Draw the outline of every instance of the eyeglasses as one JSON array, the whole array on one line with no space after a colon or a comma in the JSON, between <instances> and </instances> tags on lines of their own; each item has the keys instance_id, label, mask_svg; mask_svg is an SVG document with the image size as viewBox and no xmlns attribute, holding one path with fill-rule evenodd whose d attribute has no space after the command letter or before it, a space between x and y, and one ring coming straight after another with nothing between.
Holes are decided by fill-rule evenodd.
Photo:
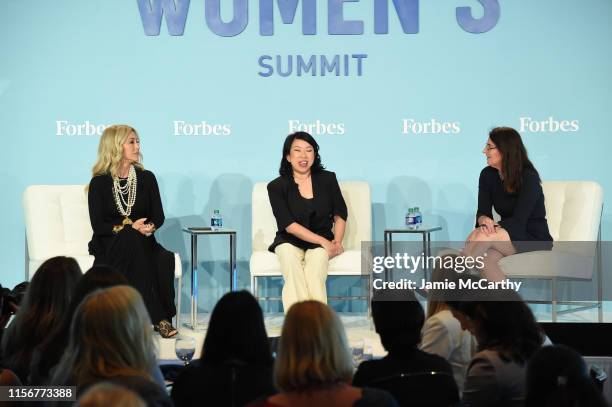
<instances>
[{"instance_id":1,"label":"eyeglasses","mask_svg":"<svg viewBox=\"0 0 612 407\"><path fill-rule=\"evenodd\" d=\"M488 143L485 147L486 150L488 151L493 150L498 148L494 146L490 146Z\"/></svg>"}]
</instances>

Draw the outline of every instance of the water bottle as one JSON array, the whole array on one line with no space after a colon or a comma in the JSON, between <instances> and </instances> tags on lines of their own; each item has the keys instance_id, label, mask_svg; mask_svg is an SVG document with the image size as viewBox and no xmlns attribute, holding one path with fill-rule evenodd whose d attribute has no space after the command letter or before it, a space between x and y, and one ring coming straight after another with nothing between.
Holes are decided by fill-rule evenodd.
<instances>
[{"instance_id":1,"label":"water bottle","mask_svg":"<svg viewBox=\"0 0 612 407\"><path fill-rule=\"evenodd\" d=\"M408 214L406 216L406 226L411 230L415 228L415 218L413 208L409 208L408 210Z\"/></svg>"},{"instance_id":2,"label":"water bottle","mask_svg":"<svg viewBox=\"0 0 612 407\"><path fill-rule=\"evenodd\" d=\"M421 228L423 224L422 219L422 215L418 206L414 208L415 224L415 228L417 229Z\"/></svg>"},{"instance_id":3,"label":"water bottle","mask_svg":"<svg viewBox=\"0 0 612 407\"><path fill-rule=\"evenodd\" d=\"M211 217L211 230L216 231L221 229L223 225L223 221L222 216L219 209L215 209Z\"/></svg>"}]
</instances>

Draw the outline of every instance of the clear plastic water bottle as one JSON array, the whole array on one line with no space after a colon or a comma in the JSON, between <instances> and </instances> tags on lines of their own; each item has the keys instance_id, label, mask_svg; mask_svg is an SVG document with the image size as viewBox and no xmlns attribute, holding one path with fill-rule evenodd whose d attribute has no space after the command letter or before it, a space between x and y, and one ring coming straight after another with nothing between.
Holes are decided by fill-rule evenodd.
<instances>
[{"instance_id":1,"label":"clear plastic water bottle","mask_svg":"<svg viewBox=\"0 0 612 407\"><path fill-rule=\"evenodd\" d=\"M418 229L422 227L423 223L422 218L422 214L420 211L419 207L415 207L414 210L415 224L415 228Z\"/></svg>"},{"instance_id":2,"label":"clear plastic water bottle","mask_svg":"<svg viewBox=\"0 0 612 407\"><path fill-rule=\"evenodd\" d=\"M408 213L406 216L406 226L411 230L415 228L415 219L413 207L408 209Z\"/></svg>"},{"instance_id":3,"label":"clear plastic water bottle","mask_svg":"<svg viewBox=\"0 0 612 407\"><path fill-rule=\"evenodd\" d=\"M223 226L223 219L221 213L219 209L215 209L211 217L211 230L215 231L220 230Z\"/></svg>"}]
</instances>

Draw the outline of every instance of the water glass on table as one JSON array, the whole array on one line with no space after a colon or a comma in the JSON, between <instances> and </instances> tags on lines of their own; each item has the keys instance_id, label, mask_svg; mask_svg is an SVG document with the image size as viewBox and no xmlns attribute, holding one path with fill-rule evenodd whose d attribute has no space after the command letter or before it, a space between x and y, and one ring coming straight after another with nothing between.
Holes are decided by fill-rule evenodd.
<instances>
[{"instance_id":1,"label":"water glass on table","mask_svg":"<svg viewBox=\"0 0 612 407\"><path fill-rule=\"evenodd\" d=\"M358 340L351 341L351 350L353 362L353 367L356 369L363 360L364 356L364 339L360 339Z\"/></svg>"},{"instance_id":2,"label":"water glass on table","mask_svg":"<svg viewBox=\"0 0 612 407\"><path fill-rule=\"evenodd\" d=\"M175 342L175 352L177 357L184 362L184 365L187 366L192 359L194 354L195 350L196 343L195 338L187 336L179 336Z\"/></svg>"}]
</instances>

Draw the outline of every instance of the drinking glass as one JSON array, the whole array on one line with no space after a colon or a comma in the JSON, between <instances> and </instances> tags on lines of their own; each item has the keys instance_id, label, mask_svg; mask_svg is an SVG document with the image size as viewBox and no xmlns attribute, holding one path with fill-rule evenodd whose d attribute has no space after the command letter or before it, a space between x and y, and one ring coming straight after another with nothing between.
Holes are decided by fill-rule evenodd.
<instances>
[{"instance_id":1,"label":"drinking glass","mask_svg":"<svg viewBox=\"0 0 612 407\"><path fill-rule=\"evenodd\" d=\"M195 350L196 343L195 338L187 336L179 336L175 342L175 352L177 357L184 362L184 365L187 366L193 357Z\"/></svg>"}]
</instances>

